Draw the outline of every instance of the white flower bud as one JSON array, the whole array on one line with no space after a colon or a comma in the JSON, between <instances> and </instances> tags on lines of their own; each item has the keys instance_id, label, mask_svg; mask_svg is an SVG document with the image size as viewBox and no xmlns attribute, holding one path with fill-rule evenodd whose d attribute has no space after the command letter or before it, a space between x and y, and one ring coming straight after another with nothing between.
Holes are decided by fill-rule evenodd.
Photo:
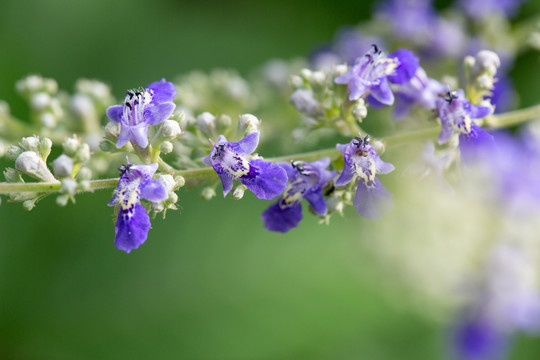
<instances>
[{"instance_id":1,"label":"white flower bud","mask_svg":"<svg viewBox=\"0 0 540 360\"><path fill-rule=\"evenodd\" d=\"M63 146L64 153L69 156L75 156L75 155L81 144L80 141L76 135L75 135L71 137L67 137L64 141Z\"/></svg>"},{"instance_id":2,"label":"white flower bud","mask_svg":"<svg viewBox=\"0 0 540 360\"><path fill-rule=\"evenodd\" d=\"M22 203L23 207L24 210L28 211L32 210L35 206L36 202L36 199L29 199L31 200L27 200Z\"/></svg>"},{"instance_id":3,"label":"white flower bud","mask_svg":"<svg viewBox=\"0 0 540 360\"><path fill-rule=\"evenodd\" d=\"M324 72L320 71L316 71L312 73L312 82L315 84L320 86L324 84L326 80L326 76L325 76Z\"/></svg>"},{"instance_id":4,"label":"white flower bud","mask_svg":"<svg viewBox=\"0 0 540 360\"><path fill-rule=\"evenodd\" d=\"M298 89L291 95L290 99L290 103L298 110L306 114L311 115L322 115L322 108L319 102L316 100L312 91L307 89Z\"/></svg>"},{"instance_id":5,"label":"white flower bud","mask_svg":"<svg viewBox=\"0 0 540 360\"><path fill-rule=\"evenodd\" d=\"M90 180L92 177L92 170L87 167L81 167L77 174L77 178L81 180Z\"/></svg>"},{"instance_id":6,"label":"white flower bud","mask_svg":"<svg viewBox=\"0 0 540 360\"><path fill-rule=\"evenodd\" d=\"M476 83L478 87L478 88L488 90L493 89L494 85L494 81L495 81L493 77L486 74L483 74L476 79Z\"/></svg>"},{"instance_id":7,"label":"white flower bud","mask_svg":"<svg viewBox=\"0 0 540 360\"><path fill-rule=\"evenodd\" d=\"M44 112L39 115L39 119L42 126L46 128L53 128L55 127L57 123L57 119L56 118L52 113L48 112Z\"/></svg>"},{"instance_id":8,"label":"white flower bud","mask_svg":"<svg viewBox=\"0 0 540 360\"><path fill-rule=\"evenodd\" d=\"M217 117L217 128L219 133L223 133L230 128L232 124L232 120L230 116L222 114Z\"/></svg>"},{"instance_id":9,"label":"white flower bud","mask_svg":"<svg viewBox=\"0 0 540 360\"><path fill-rule=\"evenodd\" d=\"M71 178L67 178L62 180L60 191L66 194L72 195L72 196L76 194L77 188L78 186L77 181Z\"/></svg>"},{"instance_id":10,"label":"white flower bud","mask_svg":"<svg viewBox=\"0 0 540 360\"><path fill-rule=\"evenodd\" d=\"M44 137L44 138L40 140L39 147L39 153L41 157L45 160L46 160L50 153L52 148L52 143L51 139Z\"/></svg>"},{"instance_id":11,"label":"white flower bud","mask_svg":"<svg viewBox=\"0 0 540 360\"><path fill-rule=\"evenodd\" d=\"M117 123L112 122L108 122L105 126L105 134L108 138L112 140L116 140L119 136L120 135L121 125Z\"/></svg>"},{"instance_id":12,"label":"white flower bud","mask_svg":"<svg viewBox=\"0 0 540 360\"><path fill-rule=\"evenodd\" d=\"M197 126L203 133L208 134L214 134L216 131L216 117L210 113L209 112L205 112L197 116Z\"/></svg>"},{"instance_id":13,"label":"white flower bud","mask_svg":"<svg viewBox=\"0 0 540 360\"><path fill-rule=\"evenodd\" d=\"M333 71L335 77L343 75L348 72L348 66L344 64L338 64L340 65L335 65Z\"/></svg>"},{"instance_id":14,"label":"white flower bud","mask_svg":"<svg viewBox=\"0 0 540 360\"><path fill-rule=\"evenodd\" d=\"M73 169L74 162L72 158L64 154L62 154L56 159L52 162L54 174L58 177L64 177L71 176Z\"/></svg>"},{"instance_id":15,"label":"white flower bud","mask_svg":"<svg viewBox=\"0 0 540 360\"><path fill-rule=\"evenodd\" d=\"M38 112L43 110L50 105L51 101L51 99L50 95L44 92L40 92L33 95L30 101L31 106L33 110L38 111Z\"/></svg>"},{"instance_id":16,"label":"white flower bud","mask_svg":"<svg viewBox=\"0 0 540 360\"><path fill-rule=\"evenodd\" d=\"M178 200L178 195L176 193L172 192L169 195L169 199L168 197L167 202L171 204L175 204Z\"/></svg>"},{"instance_id":17,"label":"white flower bud","mask_svg":"<svg viewBox=\"0 0 540 360\"><path fill-rule=\"evenodd\" d=\"M261 122L257 117L251 114L243 114L239 116L238 128L239 132L244 132L245 135L258 131L260 126Z\"/></svg>"},{"instance_id":18,"label":"white flower bud","mask_svg":"<svg viewBox=\"0 0 540 360\"><path fill-rule=\"evenodd\" d=\"M6 115L10 114L10 109L9 105L6 101L0 100L0 114L4 114Z\"/></svg>"},{"instance_id":19,"label":"white flower bud","mask_svg":"<svg viewBox=\"0 0 540 360\"><path fill-rule=\"evenodd\" d=\"M8 147L6 152L9 159L15 161L17 158L23 151L19 146L13 145L8 146Z\"/></svg>"},{"instance_id":20,"label":"white flower bud","mask_svg":"<svg viewBox=\"0 0 540 360\"><path fill-rule=\"evenodd\" d=\"M66 206L69 200L70 196L66 194L62 194L58 196L57 195L56 201L57 205L62 206L62 207Z\"/></svg>"},{"instance_id":21,"label":"white flower bud","mask_svg":"<svg viewBox=\"0 0 540 360\"><path fill-rule=\"evenodd\" d=\"M357 100L355 104L353 106L351 110L351 112L354 118L359 122L360 122L365 118L367 117L368 111L367 107L365 103L364 99L360 98L362 99Z\"/></svg>"},{"instance_id":22,"label":"white flower bud","mask_svg":"<svg viewBox=\"0 0 540 360\"><path fill-rule=\"evenodd\" d=\"M476 56L476 67L486 71L489 75L494 76L497 70L500 66L500 59L498 55L494 52L489 50L481 50Z\"/></svg>"},{"instance_id":23,"label":"white flower bud","mask_svg":"<svg viewBox=\"0 0 540 360\"><path fill-rule=\"evenodd\" d=\"M162 201L158 202L150 202L149 207L149 209L153 212L158 213L163 211L165 207Z\"/></svg>"},{"instance_id":24,"label":"white flower bud","mask_svg":"<svg viewBox=\"0 0 540 360\"><path fill-rule=\"evenodd\" d=\"M180 188L184 186L185 186L185 181L184 177L180 176L176 176L174 179L176 183L178 188Z\"/></svg>"},{"instance_id":25,"label":"white flower bud","mask_svg":"<svg viewBox=\"0 0 540 360\"><path fill-rule=\"evenodd\" d=\"M39 151L39 146L40 142L39 137L34 135L34 136L22 138L20 144L24 150L31 151Z\"/></svg>"},{"instance_id":26,"label":"white flower bud","mask_svg":"<svg viewBox=\"0 0 540 360\"><path fill-rule=\"evenodd\" d=\"M56 180L52 174L47 167L44 161L36 152L32 151L25 151L19 155L15 163L16 169L33 177L39 180L48 182Z\"/></svg>"},{"instance_id":27,"label":"white flower bud","mask_svg":"<svg viewBox=\"0 0 540 360\"><path fill-rule=\"evenodd\" d=\"M160 131L160 135L167 139L171 140L175 138L182 133L178 122L174 120L166 120L161 123Z\"/></svg>"},{"instance_id":28,"label":"white flower bud","mask_svg":"<svg viewBox=\"0 0 540 360\"><path fill-rule=\"evenodd\" d=\"M469 55L467 57L466 55L463 61L463 65L465 68L470 70L473 69L476 63L476 62L475 58Z\"/></svg>"},{"instance_id":29,"label":"white flower bud","mask_svg":"<svg viewBox=\"0 0 540 360\"><path fill-rule=\"evenodd\" d=\"M242 199L247 188L243 185L239 185L233 190L232 195L233 199L238 200Z\"/></svg>"},{"instance_id":30,"label":"white flower bud","mask_svg":"<svg viewBox=\"0 0 540 360\"><path fill-rule=\"evenodd\" d=\"M18 171L13 168L6 168L3 173L5 178L7 182L14 183L21 183L24 181L23 180Z\"/></svg>"},{"instance_id":31,"label":"white flower bud","mask_svg":"<svg viewBox=\"0 0 540 360\"><path fill-rule=\"evenodd\" d=\"M210 200L217 195L216 194L214 187L206 187L204 188L203 188L200 194L201 198L204 200Z\"/></svg>"},{"instance_id":32,"label":"white flower bud","mask_svg":"<svg viewBox=\"0 0 540 360\"><path fill-rule=\"evenodd\" d=\"M304 83L304 81L300 76L296 75L292 75L290 78L290 82L292 87L295 88L299 88L303 87Z\"/></svg>"},{"instance_id":33,"label":"white flower bud","mask_svg":"<svg viewBox=\"0 0 540 360\"><path fill-rule=\"evenodd\" d=\"M172 175L168 174L164 174L166 175L160 175L158 179L163 185L168 193L173 192L176 186L176 183Z\"/></svg>"},{"instance_id":34,"label":"white flower bud","mask_svg":"<svg viewBox=\"0 0 540 360\"><path fill-rule=\"evenodd\" d=\"M50 94L56 94L58 90L58 85L56 80L49 78L45 78L43 84L44 90Z\"/></svg>"},{"instance_id":35,"label":"white flower bud","mask_svg":"<svg viewBox=\"0 0 540 360\"><path fill-rule=\"evenodd\" d=\"M170 154L174 149L174 144L168 141L164 141L160 146L160 151L164 154Z\"/></svg>"},{"instance_id":36,"label":"white flower bud","mask_svg":"<svg viewBox=\"0 0 540 360\"><path fill-rule=\"evenodd\" d=\"M91 158L91 153L89 145L87 143L83 143L79 148L76 153L75 157L79 162L83 163L87 161Z\"/></svg>"},{"instance_id":37,"label":"white flower bud","mask_svg":"<svg viewBox=\"0 0 540 360\"><path fill-rule=\"evenodd\" d=\"M71 108L75 114L79 116L85 118L92 117L96 116L94 104L92 100L88 95L82 94L74 94L71 100Z\"/></svg>"},{"instance_id":38,"label":"white flower bud","mask_svg":"<svg viewBox=\"0 0 540 360\"><path fill-rule=\"evenodd\" d=\"M305 68L301 70L300 75L302 78L309 82L311 82L312 72L311 70Z\"/></svg>"},{"instance_id":39,"label":"white flower bud","mask_svg":"<svg viewBox=\"0 0 540 360\"><path fill-rule=\"evenodd\" d=\"M90 189L90 182L87 180L82 180L84 181L80 181L79 185L79 189L82 191L89 191Z\"/></svg>"}]
</instances>

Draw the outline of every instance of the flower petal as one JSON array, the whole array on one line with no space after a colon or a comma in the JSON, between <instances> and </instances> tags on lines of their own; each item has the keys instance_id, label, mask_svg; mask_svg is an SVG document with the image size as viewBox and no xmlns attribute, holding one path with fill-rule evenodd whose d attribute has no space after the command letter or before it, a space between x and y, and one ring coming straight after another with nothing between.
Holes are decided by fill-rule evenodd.
<instances>
[{"instance_id":1,"label":"flower petal","mask_svg":"<svg viewBox=\"0 0 540 360\"><path fill-rule=\"evenodd\" d=\"M395 73L387 77L389 81L395 84L403 84L409 82L414 76L419 67L419 61L413 52L407 49L399 49L388 55L389 58L397 58L399 64L395 71Z\"/></svg>"},{"instance_id":2,"label":"flower petal","mask_svg":"<svg viewBox=\"0 0 540 360\"><path fill-rule=\"evenodd\" d=\"M270 200L281 194L285 190L288 178L284 169L276 164L259 159L249 161L250 169L248 174L240 178L241 182L253 192L259 199Z\"/></svg>"},{"instance_id":3,"label":"flower petal","mask_svg":"<svg viewBox=\"0 0 540 360\"><path fill-rule=\"evenodd\" d=\"M214 168L220 177L222 183L223 193L224 198L231 190L233 186L234 181L232 177L225 171L223 169L217 170L215 166Z\"/></svg>"},{"instance_id":4,"label":"flower petal","mask_svg":"<svg viewBox=\"0 0 540 360\"><path fill-rule=\"evenodd\" d=\"M124 126L121 126L120 132L116 145L117 148L120 148L126 144L130 139L131 133L130 128L131 130L131 127L126 125L122 125Z\"/></svg>"},{"instance_id":5,"label":"flower petal","mask_svg":"<svg viewBox=\"0 0 540 360\"><path fill-rule=\"evenodd\" d=\"M309 203L311 205L311 209L318 215L323 216L327 214L327 206L321 191L316 191L318 192L305 193L304 197Z\"/></svg>"},{"instance_id":6,"label":"flower petal","mask_svg":"<svg viewBox=\"0 0 540 360\"><path fill-rule=\"evenodd\" d=\"M123 106L121 105L114 105L107 108L106 113L110 120L116 123L120 123L121 121L122 116L123 112Z\"/></svg>"},{"instance_id":7,"label":"flower petal","mask_svg":"<svg viewBox=\"0 0 540 360\"><path fill-rule=\"evenodd\" d=\"M123 210L119 213L115 229L115 247L128 253L132 250L137 249L140 245L144 243L147 238L148 232L151 226L148 214L143 206L139 204L137 204L129 210Z\"/></svg>"},{"instance_id":8,"label":"flower petal","mask_svg":"<svg viewBox=\"0 0 540 360\"><path fill-rule=\"evenodd\" d=\"M149 179L145 181L140 185L140 197L150 201L157 202L165 200L168 198L167 192L162 182L157 179Z\"/></svg>"},{"instance_id":9,"label":"flower petal","mask_svg":"<svg viewBox=\"0 0 540 360\"><path fill-rule=\"evenodd\" d=\"M167 82L164 78L159 81L154 82L147 86L147 89L151 89L153 92L153 100L159 103L164 102L172 102L176 94L176 90L174 84L171 82Z\"/></svg>"},{"instance_id":10,"label":"flower petal","mask_svg":"<svg viewBox=\"0 0 540 360\"><path fill-rule=\"evenodd\" d=\"M259 140L259 132L254 132L247 135L241 140L238 142L230 142L229 147L241 155L246 155L250 154L257 148Z\"/></svg>"},{"instance_id":11,"label":"flower petal","mask_svg":"<svg viewBox=\"0 0 540 360\"><path fill-rule=\"evenodd\" d=\"M156 125L169 118L172 114L176 106L173 102L164 102L162 103L147 107L144 112L144 117L146 121L149 125Z\"/></svg>"},{"instance_id":12,"label":"flower petal","mask_svg":"<svg viewBox=\"0 0 540 360\"><path fill-rule=\"evenodd\" d=\"M356 208L359 215L371 219L381 219L383 215L391 209L392 205L391 198L392 200L392 195L376 177L373 185L368 187L363 180L359 180L355 198L353 203Z\"/></svg>"},{"instance_id":13,"label":"flower petal","mask_svg":"<svg viewBox=\"0 0 540 360\"><path fill-rule=\"evenodd\" d=\"M148 126L145 122L140 124L135 126L131 126L130 129L131 134L130 139L133 145L136 144L145 149L148 145Z\"/></svg>"},{"instance_id":14,"label":"flower petal","mask_svg":"<svg viewBox=\"0 0 540 360\"><path fill-rule=\"evenodd\" d=\"M495 142L493 136L476 124L471 124L471 131L467 134L460 134L459 139L459 143L460 155L465 164L471 165L471 164L485 156L489 156L489 154L494 152L495 146Z\"/></svg>"},{"instance_id":15,"label":"flower petal","mask_svg":"<svg viewBox=\"0 0 540 360\"><path fill-rule=\"evenodd\" d=\"M383 104L388 105L392 105L394 101L394 96L386 78L381 79L380 85L373 86L370 88L372 96L378 101Z\"/></svg>"},{"instance_id":16,"label":"flower petal","mask_svg":"<svg viewBox=\"0 0 540 360\"><path fill-rule=\"evenodd\" d=\"M283 208L279 205L281 198L279 201L271 205L262 213L261 218L263 221L266 229L272 231L285 233L297 226L302 219L302 207L299 201L290 206Z\"/></svg>"}]
</instances>

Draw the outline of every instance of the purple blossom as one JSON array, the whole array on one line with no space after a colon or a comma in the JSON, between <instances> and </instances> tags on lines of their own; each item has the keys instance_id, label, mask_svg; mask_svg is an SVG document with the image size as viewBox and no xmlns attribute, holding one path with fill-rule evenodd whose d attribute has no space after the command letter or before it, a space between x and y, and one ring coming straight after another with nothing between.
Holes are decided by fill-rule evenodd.
<instances>
[{"instance_id":1,"label":"purple blossom","mask_svg":"<svg viewBox=\"0 0 540 360\"><path fill-rule=\"evenodd\" d=\"M495 15L499 15L511 17L517 14L518 7L526 0L461 0L459 4L468 16L475 19L484 20Z\"/></svg>"},{"instance_id":2,"label":"purple blossom","mask_svg":"<svg viewBox=\"0 0 540 360\"><path fill-rule=\"evenodd\" d=\"M377 46L373 45L371 50L367 52L364 56L357 58L355 63L348 72L336 78L335 82L339 84L348 84L349 100L356 100L369 94L371 95L379 102L386 105L391 105L394 101L394 96L389 86L387 77L395 73L395 69L399 64L393 59L388 57L379 50Z\"/></svg>"},{"instance_id":3,"label":"purple blossom","mask_svg":"<svg viewBox=\"0 0 540 360\"><path fill-rule=\"evenodd\" d=\"M426 109L435 109L439 95L445 92L446 88L443 84L433 79L429 78L423 68L419 67L411 80L397 87L396 92L397 101L394 111L394 115L397 120L401 119L408 115L413 106L417 105Z\"/></svg>"},{"instance_id":4,"label":"purple blossom","mask_svg":"<svg viewBox=\"0 0 540 360\"><path fill-rule=\"evenodd\" d=\"M431 0L390 0L383 3L378 9L377 14L379 18L391 25L393 33L401 39L410 39L416 42L421 42L426 43L430 36L436 18L436 13Z\"/></svg>"},{"instance_id":5,"label":"purple blossom","mask_svg":"<svg viewBox=\"0 0 540 360\"><path fill-rule=\"evenodd\" d=\"M278 164L286 171L289 185L277 202L273 204L263 212L261 217L265 224L265 228L269 230L284 233L297 226L302 218L302 210L301 201L303 198L307 200L315 214L322 216L327 215L327 206L324 200L323 190L336 175L336 172L327 170L330 163L329 157L309 163L301 161L297 161L289 163L282 162Z\"/></svg>"},{"instance_id":6,"label":"purple blossom","mask_svg":"<svg viewBox=\"0 0 540 360\"><path fill-rule=\"evenodd\" d=\"M473 105L466 100L462 89L452 92L448 92L446 97L437 99L437 106L439 115L441 122L441 132L438 139L439 144L445 143L449 141L455 131L459 132L460 148L462 155L466 161L472 156L476 148L480 149L482 145L487 145L493 142L492 136L480 127L472 122L472 119L481 119L491 114L494 109L490 106L479 106Z\"/></svg>"},{"instance_id":7,"label":"purple blossom","mask_svg":"<svg viewBox=\"0 0 540 360\"><path fill-rule=\"evenodd\" d=\"M120 210L115 227L115 247L128 253L132 250L136 249L145 242L151 225L146 209L140 203L140 198L156 202L165 200L167 197L167 192L163 184L159 180L151 178L159 166L157 163L146 165L135 165L129 164L121 168L122 175L119 180L118 185L108 205L111 206L119 205Z\"/></svg>"},{"instance_id":8,"label":"purple blossom","mask_svg":"<svg viewBox=\"0 0 540 360\"><path fill-rule=\"evenodd\" d=\"M220 135L218 141L212 148L210 154L202 159L204 163L212 166L219 176L221 180L223 188L223 195L225 196L229 193L233 186L233 182L238 179L260 199L270 200L281 194L286 187L287 179L287 175L284 169L274 163L265 161L261 159L249 159L246 157L255 150L258 144L259 138L259 132L253 132L248 135L238 142L228 142L224 136Z\"/></svg>"},{"instance_id":9,"label":"purple blossom","mask_svg":"<svg viewBox=\"0 0 540 360\"><path fill-rule=\"evenodd\" d=\"M357 177L359 179L355 197L353 202L359 215L371 219L380 219L386 211L390 209L392 195L383 185L376 176L378 174L387 174L394 170L394 166L381 160L378 154L368 142L366 138L356 138L347 144L337 144L337 149L343 153L345 165L342 173L335 183L336 186L342 186L347 184Z\"/></svg>"},{"instance_id":10,"label":"purple blossom","mask_svg":"<svg viewBox=\"0 0 540 360\"><path fill-rule=\"evenodd\" d=\"M477 316L469 316L463 320L455 330L453 344L454 351L458 359L463 360L493 360L502 359L506 351L508 340L507 335L496 328L494 324L487 319Z\"/></svg>"},{"instance_id":11,"label":"purple blossom","mask_svg":"<svg viewBox=\"0 0 540 360\"><path fill-rule=\"evenodd\" d=\"M357 58L362 56L371 49L372 44L383 44L383 40L379 37L362 33L353 27L345 27L347 28L340 29L337 34L332 48L342 59L344 61L348 63L353 63Z\"/></svg>"},{"instance_id":12,"label":"purple blossom","mask_svg":"<svg viewBox=\"0 0 540 360\"><path fill-rule=\"evenodd\" d=\"M143 148L148 147L148 125L156 125L170 117L175 109L175 105L172 101L176 94L176 90L173 84L162 79L163 80L151 83L147 88L128 91L122 105L116 105L112 106L107 109L107 115L111 121L121 124L121 131L116 145L118 149L124 145L129 141Z\"/></svg>"}]
</instances>

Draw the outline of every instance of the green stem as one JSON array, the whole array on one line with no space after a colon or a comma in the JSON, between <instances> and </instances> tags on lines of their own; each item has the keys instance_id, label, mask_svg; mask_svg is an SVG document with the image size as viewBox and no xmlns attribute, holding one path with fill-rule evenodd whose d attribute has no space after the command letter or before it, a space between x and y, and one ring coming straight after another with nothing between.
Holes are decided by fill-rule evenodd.
<instances>
[{"instance_id":1,"label":"green stem","mask_svg":"<svg viewBox=\"0 0 540 360\"><path fill-rule=\"evenodd\" d=\"M496 128L512 126L522 123L529 120L540 119L540 105L536 105L531 107L489 117L486 121L488 126ZM214 170L210 167L186 170L176 170L159 158L158 162L162 171L184 177L186 183L186 187L190 188L212 180L216 180L217 176ZM406 133L385 137L378 139L385 143L387 148L393 147L413 142L435 139L440 130L439 125ZM39 183L0 183L0 194L4 194L26 192L34 192L49 193L58 192L61 186L61 182L43 182ZM265 159L274 162L289 161L293 160L312 161L327 157L333 159L337 159L342 154L335 148L321 150ZM89 181L89 191L116 188L119 178L106 179Z\"/></svg>"}]
</instances>

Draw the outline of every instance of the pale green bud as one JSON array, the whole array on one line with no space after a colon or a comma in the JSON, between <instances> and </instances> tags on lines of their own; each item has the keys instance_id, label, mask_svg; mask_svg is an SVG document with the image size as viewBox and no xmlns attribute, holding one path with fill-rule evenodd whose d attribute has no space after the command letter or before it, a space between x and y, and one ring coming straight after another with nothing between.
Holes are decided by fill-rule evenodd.
<instances>
[{"instance_id":1,"label":"pale green bud","mask_svg":"<svg viewBox=\"0 0 540 360\"><path fill-rule=\"evenodd\" d=\"M75 158L78 162L84 163L90 159L91 157L91 151L89 146L87 143L83 143L79 148L76 153Z\"/></svg>"},{"instance_id":2,"label":"pale green bud","mask_svg":"<svg viewBox=\"0 0 540 360\"><path fill-rule=\"evenodd\" d=\"M176 183L178 188L180 188L184 186L185 186L185 181L184 177L180 176L176 176L174 179Z\"/></svg>"},{"instance_id":3,"label":"pale green bud","mask_svg":"<svg viewBox=\"0 0 540 360\"><path fill-rule=\"evenodd\" d=\"M223 114L222 114L217 117L217 123L216 121L217 126L217 130L219 133L223 133L230 128L232 124L232 120L230 116Z\"/></svg>"},{"instance_id":4,"label":"pale green bud","mask_svg":"<svg viewBox=\"0 0 540 360\"><path fill-rule=\"evenodd\" d=\"M259 129L261 122L257 117L251 114L243 114L239 116L238 129L239 133L244 133L242 134L247 135L251 133L259 131Z\"/></svg>"},{"instance_id":5,"label":"pale green bud","mask_svg":"<svg viewBox=\"0 0 540 360\"><path fill-rule=\"evenodd\" d=\"M42 126L46 128L53 128L55 127L57 123L57 119L56 118L52 113L48 112L44 112L39 115L39 120Z\"/></svg>"},{"instance_id":6,"label":"pale green bud","mask_svg":"<svg viewBox=\"0 0 540 360\"><path fill-rule=\"evenodd\" d=\"M61 189L60 189L63 193L71 195L75 195L77 190L78 185L76 181L71 178L67 178L62 180Z\"/></svg>"},{"instance_id":7,"label":"pale green bud","mask_svg":"<svg viewBox=\"0 0 540 360\"><path fill-rule=\"evenodd\" d=\"M41 157L45 160L47 159L51 151L53 143L52 143L51 139L44 137L46 138L41 139L39 143L39 153Z\"/></svg>"},{"instance_id":8,"label":"pale green bud","mask_svg":"<svg viewBox=\"0 0 540 360\"><path fill-rule=\"evenodd\" d=\"M24 150L29 151L33 151L38 152L40 143L39 137L34 135L34 136L22 138L20 144Z\"/></svg>"},{"instance_id":9,"label":"pale green bud","mask_svg":"<svg viewBox=\"0 0 540 360\"><path fill-rule=\"evenodd\" d=\"M63 146L64 153L69 156L74 157L76 154L81 144L80 141L76 135L75 135L71 137L67 137L64 141Z\"/></svg>"},{"instance_id":10,"label":"pale green bud","mask_svg":"<svg viewBox=\"0 0 540 360\"><path fill-rule=\"evenodd\" d=\"M35 206L36 202L37 199L29 199L31 200L27 200L22 203L23 207L24 210L28 211L32 210Z\"/></svg>"},{"instance_id":11,"label":"pale green bud","mask_svg":"<svg viewBox=\"0 0 540 360\"><path fill-rule=\"evenodd\" d=\"M81 180L88 180L92 179L92 170L87 167L81 167L77 174L77 178Z\"/></svg>"},{"instance_id":12,"label":"pale green bud","mask_svg":"<svg viewBox=\"0 0 540 360\"><path fill-rule=\"evenodd\" d=\"M14 183L20 183L24 182L18 171L13 168L6 168L3 173L5 178L7 182Z\"/></svg>"},{"instance_id":13,"label":"pale green bud","mask_svg":"<svg viewBox=\"0 0 540 360\"><path fill-rule=\"evenodd\" d=\"M204 200L210 200L217 195L216 194L214 187L206 187L204 188L203 188L200 194L201 198Z\"/></svg>"},{"instance_id":14,"label":"pale green bud","mask_svg":"<svg viewBox=\"0 0 540 360\"><path fill-rule=\"evenodd\" d=\"M13 145L9 145L6 151L8 158L14 161L18 158L17 157L24 151L19 146Z\"/></svg>"},{"instance_id":15,"label":"pale green bud","mask_svg":"<svg viewBox=\"0 0 540 360\"><path fill-rule=\"evenodd\" d=\"M197 125L198 129L204 133L204 134L211 135L216 133L216 117L210 113L209 112L205 112L197 116Z\"/></svg>"},{"instance_id":16,"label":"pale green bud","mask_svg":"<svg viewBox=\"0 0 540 360\"><path fill-rule=\"evenodd\" d=\"M163 154L167 154L171 153L174 149L174 147L172 143L168 141L164 141L160 146L160 150Z\"/></svg>"},{"instance_id":17,"label":"pale green bud","mask_svg":"<svg viewBox=\"0 0 540 360\"><path fill-rule=\"evenodd\" d=\"M42 111L49 106L51 102L51 98L50 95L44 92L40 92L35 94L31 97L30 104L33 110L38 112Z\"/></svg>"},{"instance_id":18,"label":"pale green bud","mask_svg":"<svg viewBox=\"0 0 540 360\"><path fill-rule=\"evenodd\" d=\"M16 160L15 165L16 169L33 177L39 180L47 182L56 181L54 177L47 167L44 161L36 152L32 151L25 151L19 155L19 156Z\"/></svg>"},{"instance_id":19,"label":"pale green bud","mask_svg":"<svg viewBox=\"0 0 540 360\"><path fill-rule=\"evenodd\" d=\"M57 195L56 201L57 205L58 205L62 207L66 206L70 198L70 196L66 194L62 194L58 196Z\"/></svg>"},{"instance_id":20,"label":"pale green bud","mask_svg":"<svg viewBox=\"0 0 540 360\"><path fill-rule=\"evenodd\" d=\"M236 200L239 200L243 198L245 191L247 188L243 185L239 185L233 190L232 194L232 198Z\"/></svg>"}]
</instances>

